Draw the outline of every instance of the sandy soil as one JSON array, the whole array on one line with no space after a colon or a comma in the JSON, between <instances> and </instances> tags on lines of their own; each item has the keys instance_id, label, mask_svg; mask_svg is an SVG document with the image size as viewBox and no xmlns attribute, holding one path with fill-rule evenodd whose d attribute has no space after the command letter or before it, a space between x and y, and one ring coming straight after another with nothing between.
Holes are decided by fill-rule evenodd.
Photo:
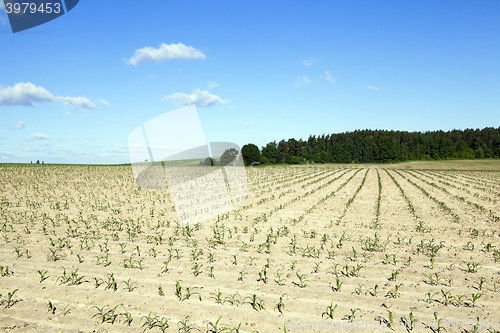
<instances>
[{"instance_id":1,"label":"sandy soil","mask_svg":"<svg viewBox=\"0 0 500 333\"><path fill-rule=\"evenodd\" d=\"M249 197L228 213L188 228L178 225L174 204L167 190L143 190L136 186L129 166L0 165L0 295L0 331L24 332L219 332L222 327L241 332L272 332L373 331L381 324L387 328L392 315L393 323L408 322L412 311L417 331L430 331L436 314L441 326L457 332L470 331L477 322L483 332L493 324L500 330L500 235L499 224L500 176L498 163L475 161L447 162L416 162L385 166L311 166L248 168ZM177 281L181 289L180 300L176 289ZM331 319L328 308L331 304L334 309ZM395 331L405 331L400 323Z\"/></svg>"}]
</instances>

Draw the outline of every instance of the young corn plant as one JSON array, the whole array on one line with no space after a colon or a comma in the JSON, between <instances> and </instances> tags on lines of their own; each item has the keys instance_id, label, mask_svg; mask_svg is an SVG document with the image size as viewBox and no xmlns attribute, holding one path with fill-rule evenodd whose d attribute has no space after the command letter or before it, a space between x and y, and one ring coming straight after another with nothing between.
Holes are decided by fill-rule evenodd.
<instances>
[{"instance_id":1,"label":"young corn plant","mask_svg":"<svg viewBox=\"0 0 500 333\"><path fill-rule=\"evenodd\" d=\"M284 314L285 306L283 302L283 297L286 295L281 295L279 301L275 306L274 310L278 310L281 314Z\"/></svg>"},{"instance_id":2,"label":"young corn plant","mask_svg":"<svg viewBox=\"0 0 500 333\"><path fill-rule=\"evenodd\" d=\"M368 293L373 296L376 297L377 293L379 289L379 285L377 284L373 287L375 288L372 288L368 289Z\"/></svg>"},{"instance_id":3,"label":"young corn plant","mask_svg":"<svg viewBox=\"0 0 500 333\"><path fill-rule=\"evenodd\" d=\"M137 289L137 283L135 282L131 282L131 278L130 277L127 281L123 281L121 282L125 284L125 287L121 290L127 290L128 292L132 292L136 287Z\"/></svg>"},{"instance_id":4,"label":"young corn plant","mask_svg":"<svg viewBox=\"0 0 500 333\"><path fill-rule=\"evenodd\" d=\"M299 274L299 270L298 272L297 270L296 275L299 281L300 282L296 284L301 288L302 288L306 287L309 280L306 280L306 277L308 277L304 274Z\"/></svg>"},{"instance_id":5,"label":"young corn plant","mask_svg":"<svg viewBox=\"0 0 500 333\"><path fill-rule=\"evenodd\" d=\"M49 300L48 299L47 308L47 312L52 313L50 314L55 314L56 308L54 304Z\"/></svg>"},{"instance_id":6,"label":"young corn plant","mask_svg":"<svg viewBox=\"0 0 500 333\"><path fill-rule=\"evenodd\" d=\"M223 304L222 294L219 288L216 292L210 293L210 295L213 295L213 299L214 297L216 303L221 304Z\"/></svg>"},{"instance_id":7,"label":"young corn plant","mask_svg":"<svg viewBox=\"0 0 500 333\"><path fill-rule=\"evenodd\" d=\"M344 315L344 317L343 318L348 320L349 322L353 322L354 318L355 320L355 315L357 311L361 311L360 310L359 308L354 308L356 309L350 309L351 313L349 314Z\"/></svg>"},{"instance_id":8,"label":"young corn plant","mask_svg":"<svg viewBox=\"0 0 500 333\"><path fill-rule=\"evenodd\" d=\"M330 305L327 306L325 311L322 314L322 318L326 315L327 318L329 319L333 319L333 314L337 306L337 304L336 303L334 307L333 304L333 300Z\"/></svg>"},{"instance_id":9,"label":"young corn plant","mask_svg":"<svg viewBox=\"0 0 500 333\"><path fill-rule=\"evenodd\" d=\"M264 300L261 299L256 296L256 294L253 294L253 295L245 297L243 300L243 303L249 303L252 307L254 310L259 311L265 309L265 304ZM248 299L248 302L245 301Z\"/></svg>"},{"instance_id":10,"label":"young corn plant","mask_svg":"<svg viewBox=\"0 0 500 333\"><path fill-rule=\"evenodd\" d=\"M43 271L42 270L38 270L39 278L39 282L42 283L45 279L49 278L45 275L49 272L47 270Z\"/></svg>"}]
</instances>

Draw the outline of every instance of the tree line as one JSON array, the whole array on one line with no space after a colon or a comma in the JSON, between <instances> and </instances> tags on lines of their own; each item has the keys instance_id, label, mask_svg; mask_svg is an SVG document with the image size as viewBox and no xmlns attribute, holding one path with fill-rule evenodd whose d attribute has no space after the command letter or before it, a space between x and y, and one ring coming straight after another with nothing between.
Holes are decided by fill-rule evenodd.
<instances>
[{"instance_id":1,"label":"tree line","mask_svg":"<svg viewBox=\"0 0 500 333\"><path fill-rule=\"evenodd\" d=\"M279 164L324 163L382 163L402 161L455 159L500 158L500 128L487 127L482 129L467 129L463 130L415 132L379 130L359 130L348 132L317 136L311 136L306 140L290 139L270 142L259 149L255 144L250 143L243 146L241 152L246 165L265 164Z\"/></svg>"}]
</instances>

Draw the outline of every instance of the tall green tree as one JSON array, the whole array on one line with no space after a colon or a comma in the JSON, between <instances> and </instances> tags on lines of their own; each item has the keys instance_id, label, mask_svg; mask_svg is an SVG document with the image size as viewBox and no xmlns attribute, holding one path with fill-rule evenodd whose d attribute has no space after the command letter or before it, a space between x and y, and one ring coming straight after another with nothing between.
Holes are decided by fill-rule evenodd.
<instances>
[{"instance_id":1,"label":"tall green tree","mask_svg":"<svg viewBox=\"0 0 500 333\"><path fill-rule=\"evenodd\" d=\"M248 166L259 164L260 164L261 160L261 157L259 148L254 144L250 143L251 144L244 145L241 150L242 155L245 165Z\"/></svg>"}]
</instances>

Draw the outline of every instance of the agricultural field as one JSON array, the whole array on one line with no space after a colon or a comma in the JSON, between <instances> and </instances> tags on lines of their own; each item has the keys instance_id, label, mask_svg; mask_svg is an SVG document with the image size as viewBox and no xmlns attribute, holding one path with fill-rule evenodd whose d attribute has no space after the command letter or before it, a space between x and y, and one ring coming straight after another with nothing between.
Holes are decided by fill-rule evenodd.
<instances>
[{"instance_id":1,"label":"agricultural field","mask_svg":"<svg viewBox=\"0 0 500 333\"><path fill-rule=\"evenodd\" d=\"M180 225L168 190L141 189L135 183L130 166L28 165L0 164L0 328L5 332L277 332L374 331L380 326L386 330L409 331L499 332L500 323L500 172L492 170L466 170L399 165L385 166L335 165L247 168L249 196L231 211L194 225Z\"/></svg>"}]
</instances>

